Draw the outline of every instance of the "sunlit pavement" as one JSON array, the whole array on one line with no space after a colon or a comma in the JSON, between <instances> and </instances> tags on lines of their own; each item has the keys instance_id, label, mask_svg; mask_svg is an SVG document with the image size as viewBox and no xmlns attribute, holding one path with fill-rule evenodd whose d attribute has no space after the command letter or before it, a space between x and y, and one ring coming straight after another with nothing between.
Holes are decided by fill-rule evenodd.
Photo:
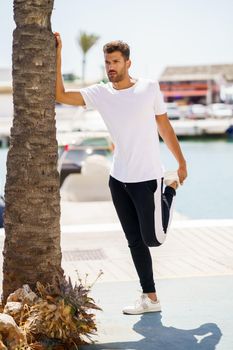
<instances>
[{"instance_id":1,"label":"sunlit pavement","mask_svg":"<svg viewBox=\"0 0 233 350\"><path fill-rule=\"evenodd\" d=\"M73 281L77 281L77 272L84 281L86 273L88 283L92 283L102 269L103 274L94 285L91 293L97 303L104 311L97 313L98 334L94 338L97 344L78 348L82 350L106 349L175 350L213 350L233 350L233 299L232 295L233 285L233 220L180 220L178 215L174 218L173 224L165 244L158 248L151 249L156 279L157 292L162 304L162 313L133 316L122 315L122 308L131 303L140 295L140 289L137 278L123 233L110 203L85 203L77 205L70 203L62 203L62 238L63 266L66 274L70 276ZM4 232L0 230L0 243L3 247Z\"/></svg>"}]
</instances>

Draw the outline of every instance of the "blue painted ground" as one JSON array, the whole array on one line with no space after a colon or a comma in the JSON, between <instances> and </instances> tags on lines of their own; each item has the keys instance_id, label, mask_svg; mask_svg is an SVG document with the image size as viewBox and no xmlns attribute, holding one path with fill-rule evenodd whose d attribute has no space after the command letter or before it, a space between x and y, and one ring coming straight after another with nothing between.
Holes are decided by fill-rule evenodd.
<instances>
[{"instance_id":1,"label":"blue painted ground","mask_svg":"<svg viewBox=\"0 0 233 350\"><path fill-rule=\"evenodd\" d=\"M103 312L98 312L97 319L99 329L97 341L96 345L81 346L80 350L122 349L133 350L227 350L233 350L233 276L220 276L218 277L201 277L177 279L162 279L157 281L157 289L163 309L161 313L148 314L133 316L129 316L121 314L121 309L132 300L137 292L138 287L137 283L132 282L110 283L97 283L94 287L92 294L96 302L103 308Z\"/></svg>"}]
</instances>

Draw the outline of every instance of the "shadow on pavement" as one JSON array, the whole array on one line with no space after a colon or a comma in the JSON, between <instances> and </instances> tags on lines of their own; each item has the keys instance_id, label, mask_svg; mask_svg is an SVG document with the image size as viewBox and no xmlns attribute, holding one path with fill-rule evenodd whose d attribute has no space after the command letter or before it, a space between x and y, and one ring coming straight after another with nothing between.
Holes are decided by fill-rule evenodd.
<instances>
[{"instance_id":1,"label":"shadow on pavement","mask_svg":"<svg viewBox=\"0 0 233 350\"><path fill-rule=\"evenodd\" d=\"M214 323L206 323L195 329L186 330L173 327L167 327L162 324L161 320L162 316L158 313L152 314L143 315L139 321L133 326L133 330L144 337L143 339L137 341L121 342L108 343L91 345L92 346L83 346L82 349L89 350L99 350L104 349L113 350L117 349L138 350L154 350L158 349L167 350L215 350L221 338L222 334L218 326Z\"/></svg>"}]
</instances>

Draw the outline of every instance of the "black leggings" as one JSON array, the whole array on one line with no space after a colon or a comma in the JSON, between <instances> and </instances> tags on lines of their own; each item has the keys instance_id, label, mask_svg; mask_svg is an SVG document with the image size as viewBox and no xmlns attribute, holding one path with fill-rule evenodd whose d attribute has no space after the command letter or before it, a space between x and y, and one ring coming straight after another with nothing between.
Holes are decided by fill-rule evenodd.
<instances>
[{"instance_id":1,"label":"black leggings","mask_svg":"<svg viewBox=\"0 0 233 350\"><path fill-rule=\"evenodd\" d=\"M109 185L113 202L127 240L135 267L138 274L143 293L155 292L155 285L153 275L152 261L150 251L148 247L157 246L161 245L165 240L167 231L170 224L173 205L173 198L177 192L171 187L166 187L163 193L163 179L151 180L134 183L124 183L116 179L110 175L109 180Z\"/></svg>"}]
</instances>

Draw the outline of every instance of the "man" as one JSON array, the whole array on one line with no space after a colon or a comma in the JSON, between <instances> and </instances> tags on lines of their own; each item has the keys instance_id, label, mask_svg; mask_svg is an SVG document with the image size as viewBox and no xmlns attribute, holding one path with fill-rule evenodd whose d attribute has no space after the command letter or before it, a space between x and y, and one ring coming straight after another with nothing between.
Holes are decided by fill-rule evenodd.
<instances>
[{"instance_id":1,"label":"man","mask_svg":"<svg viewBox=\"0 0 233 350\"><path fill-rule=\"evenodd\" d=\"M161 311L160 303L157 298L153 276L152 263L149 247L161 245L164 241L170 223L176 189L187 177L186 163L175 134L166 113L166 109L159 86L158 82L142 79L134 79L129 74L129 69L131 65L130 56L130 47L122 41L114 41L107 44L103 47L106 72L110 82L106 84L96 84L76 91L66 92L63 85L61 70L61 51L62 45L59 33L55 33L57 49L57 67L56 100L61 103L83 106L96 109L100 112L109 131L115 146L113 160L109 180L109 185L114 205L127 240L135 267L138 274L143 293L138 303L123 309L124 314L140 314L146 312L152 312ZM160 156L158 132L178 162L178 170L167 174L164 180ZM163 193L163 179L166 186Z\"/></svg>"}]
</instances>

